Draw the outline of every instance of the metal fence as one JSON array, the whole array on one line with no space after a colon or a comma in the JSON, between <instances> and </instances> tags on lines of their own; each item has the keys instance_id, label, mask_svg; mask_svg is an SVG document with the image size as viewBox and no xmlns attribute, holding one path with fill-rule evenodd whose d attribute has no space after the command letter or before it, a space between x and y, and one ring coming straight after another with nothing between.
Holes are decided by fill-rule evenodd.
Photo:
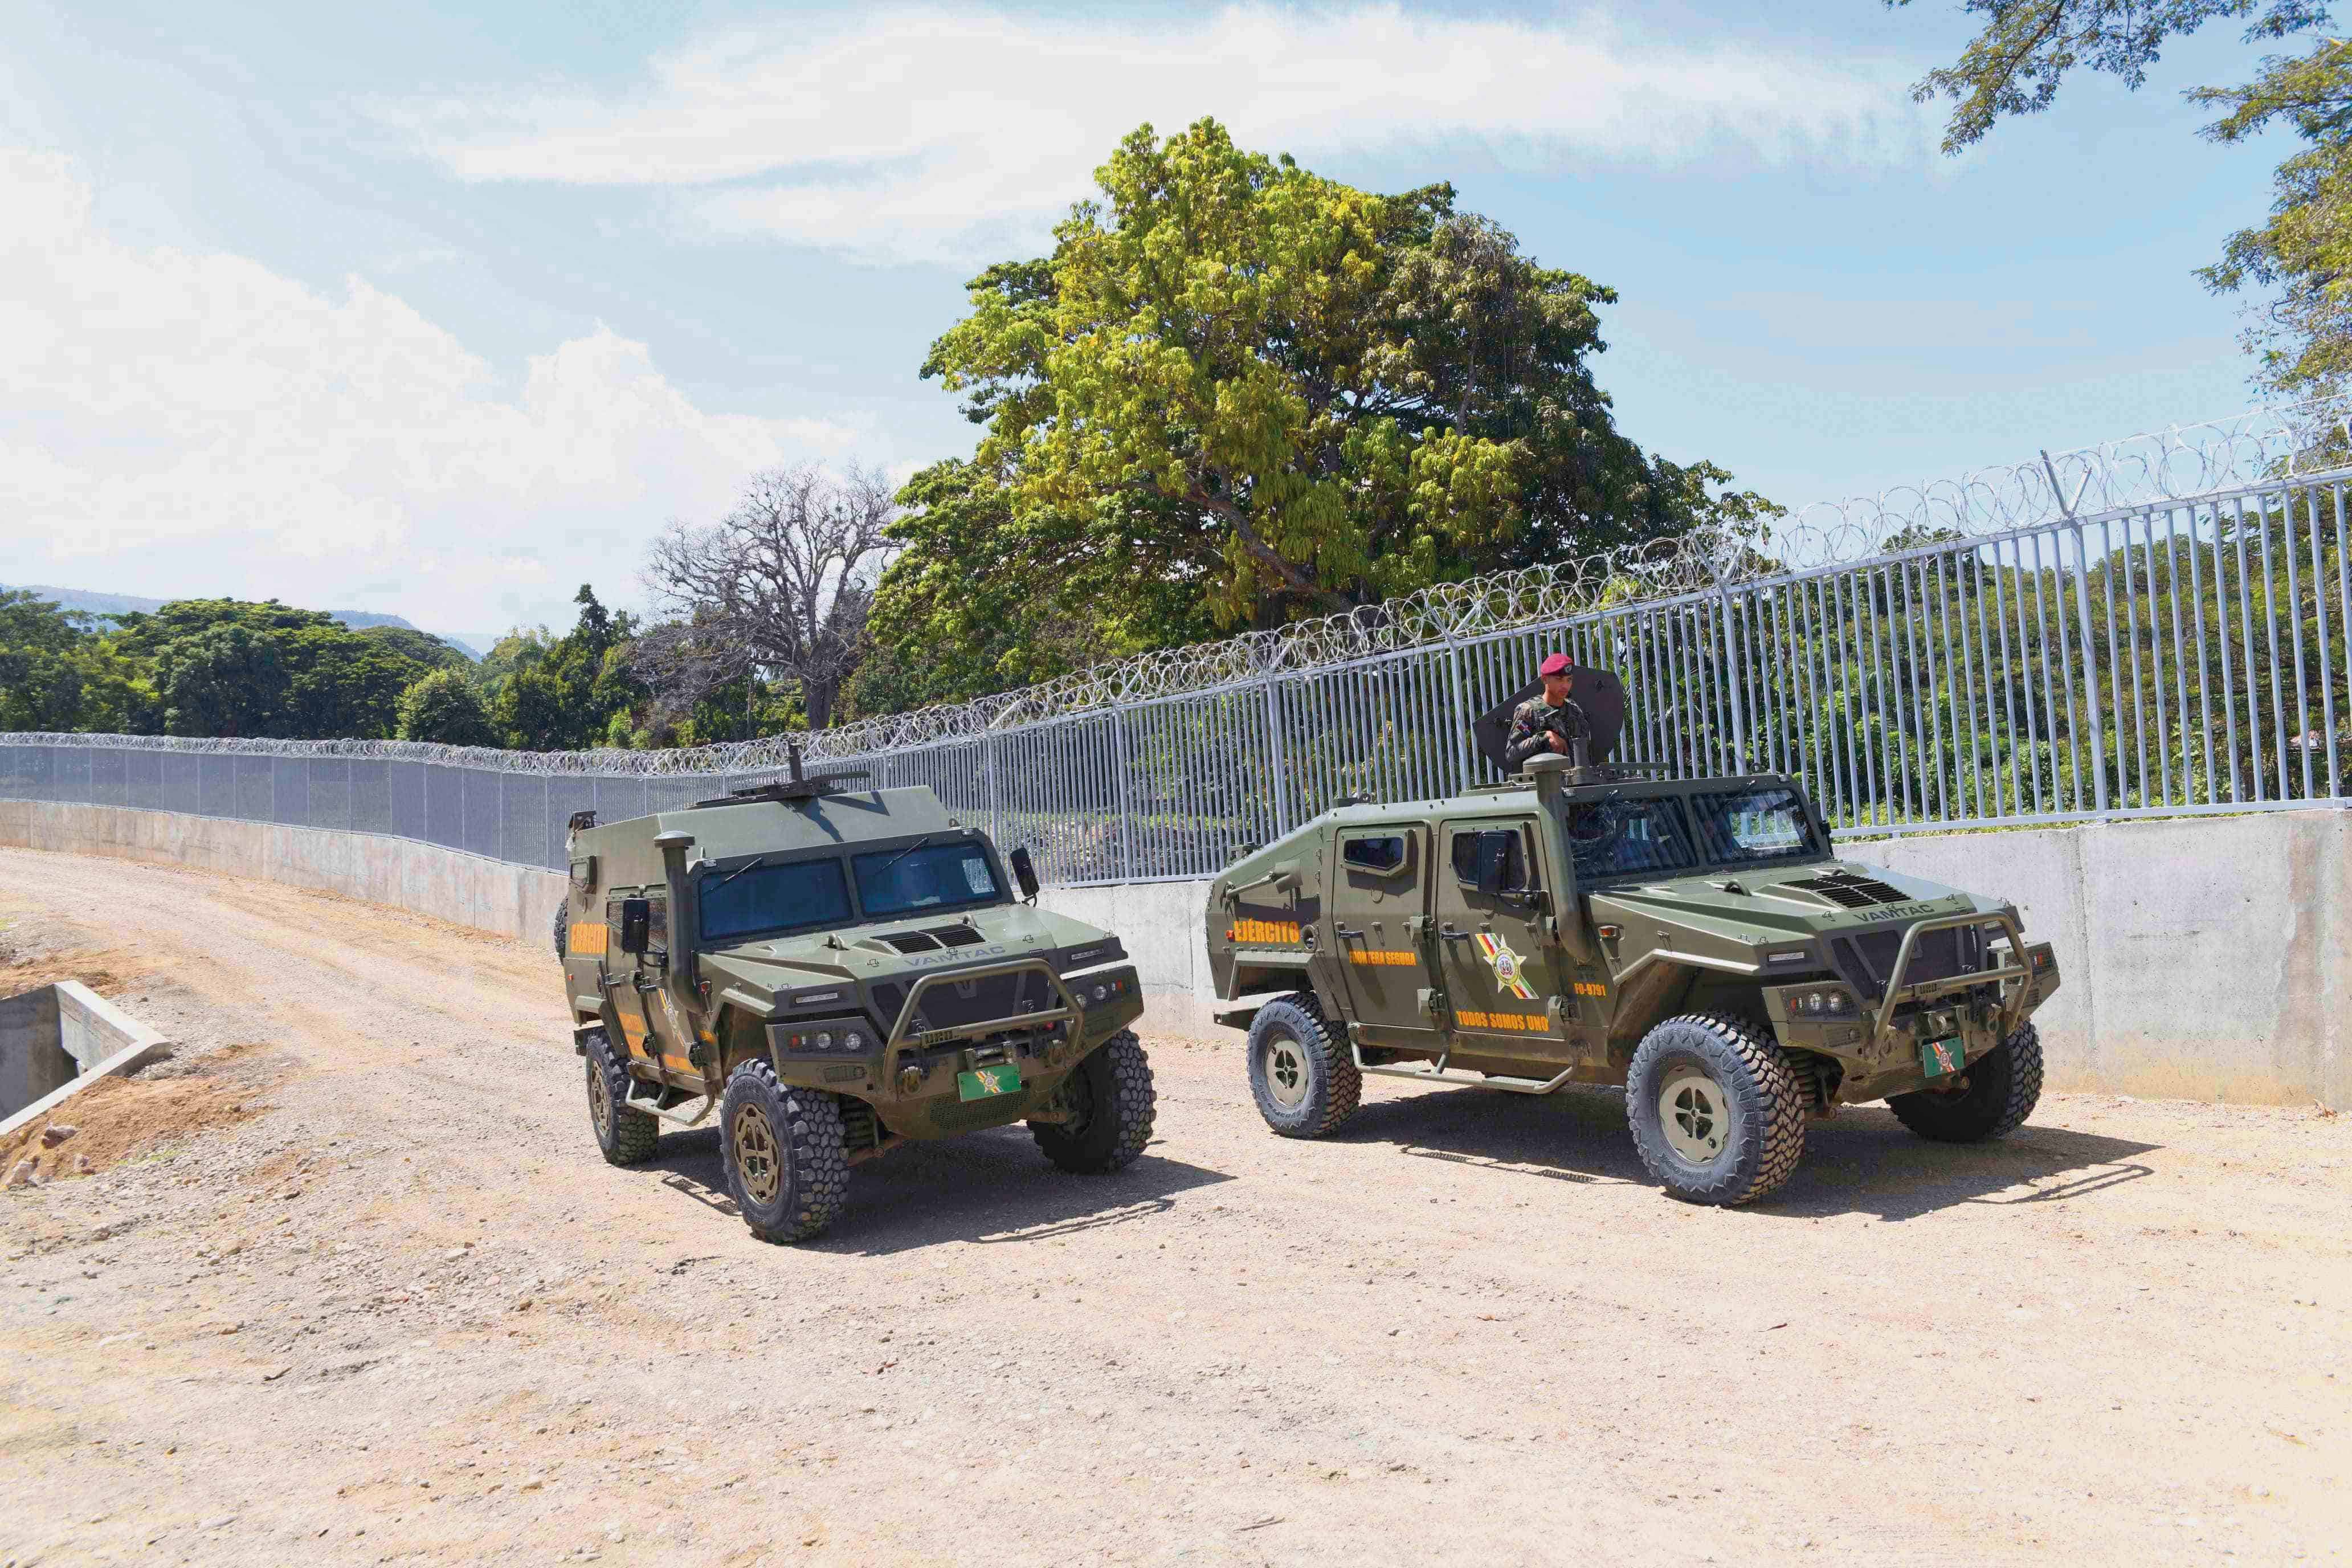
<instances>
[{"instance_id":1,"label":"metal fence","mask_svg":"<svg viewBox=\"0 0 2352 1568\"><path fill-rule=\"evenodd\" d=\"M1048 881L1073 884L1202 877L1355 793L1387 801L1436 797L1486 779L1468 727L1556 647L1622 676L1630 705L1622 756L1701 774L1777 771L1803 778L1842 836L2352 803L2352 553L2347 551L2349 469L2296 472L2311 427L2290 409L2085 449L1865 503L1811 510L1750 538L1696 537L1670 547L1438 588L1364 614L1130 661L982 702L877 720L808 738L819 757L868 768L877 784L921 784L1003 842L1030 844ZM591 807L608 819L683 805L780 767L782 740L667 752L514 753L375 742L241 742L76 735L0 735L0 798L79 802L394 835L520 863L557 868L569 815Z\"/></svg>"}]
</instances>

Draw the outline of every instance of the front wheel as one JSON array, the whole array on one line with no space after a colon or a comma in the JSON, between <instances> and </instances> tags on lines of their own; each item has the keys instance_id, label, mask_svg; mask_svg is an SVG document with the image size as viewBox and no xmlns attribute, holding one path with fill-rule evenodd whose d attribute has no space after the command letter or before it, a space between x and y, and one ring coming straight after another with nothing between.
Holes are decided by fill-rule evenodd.
<instances>
[{"instance_id":1,"label":"front wheel","mask_svg":"<svg viewBox=\"0 0 2352 1568\"><path fill-rule=\"evenodd\" d=\"M1271 1131L1288 1138L1318 1138L1332 1131L1360 1109L1362 1076L1340 1030L1328 1022L1313 992L1302 992L1280 997L1261 1006L1251 1025L1247 1038L1249 1080L1256 1107Z\"/></svg>"},{"instance_id":2,"label":"front wheel","mask_svg":"<svg viewBox=\"0 0 2352 1568\"><path fill-rule=\"evenodd\" d=\"M769 1060L758 1057L740 1063L730 1075L722 1099L720 1122L722 1171L729 1192L754 1236L772 1244L799 1241L816 1236L832 1224L845 1202L847 1173L843 1117L835 1098L803 1088L782 1086Z\"/></svg>"},{"instance_id":3,"label":"front wheel","mask_svg":"<svg viewBox=\"0 0 2352 1568\"><path fill-rule=\"evenodd\" d=\"M1978 1142L2003 1137L2023 1123L2037 1103L2043 1075L2043 1054L2036 1027L2027 1022L2000 1047L1966 1068L1949 1089L1917 1091L1889 1098L1888 1106L1913 1132L1933 1141L1958 1143Z\"/></svg>"},{"instance_id":4,"label":"front wheel","mask_svg":"<svg viewBox=\"0 0 2352 1568\"><path fill-rule=\"evenodd\" d=\"M1751 1202L1778 1189L1794 1171L1803 1150L1803 1095L1788 1060L1770 1038L1748 1022L1729 1016L1696 1015L1664 1020L1647 1033L1634 1053L1626 1085L1628 1117L1642 1163L1673 1197L1687 1202L1727 1207Z\"/></svg>"},{"instance_id":5,"label":"front wheel","mask_svg":"<svg viewBox=\"0 0 2352 1568\"><path fill-rule=\"evenodd\" d=\"M1156 1114L1156 1087L1147 1054L1132 1031L1122 1029L1076 1064L1055 1093L1055 1101L1066 1118L1057 1122L1033 1121L1029 1125L1034 1142L1050 1161L1064 1171L1092 1175L1123 1169L1139 1156L1150 1140Z\"/></svg>"},{"instance_id":6,"label":"front wheel","mask_svg":"<svg viewBox=\"0 0 2352 1568\"><path fill-rule=\"evenodd\" d=\"M592 1128L604 1158L615 1166L628 1166L641 1163L654 1154L659 1133L657 1119L626 1104L634 1080L601 1028L587 1036L583 1052Z\"/></svg>"}]
</instances>

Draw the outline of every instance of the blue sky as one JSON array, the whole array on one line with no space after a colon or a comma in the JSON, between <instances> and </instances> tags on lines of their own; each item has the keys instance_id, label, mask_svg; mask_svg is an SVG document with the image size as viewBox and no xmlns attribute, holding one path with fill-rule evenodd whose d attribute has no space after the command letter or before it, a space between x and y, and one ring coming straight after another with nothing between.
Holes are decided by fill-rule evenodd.
<instances>
[{"instance_id":1,"label":"blue sky","mask_svg":"<svg viewBox=\"0 0 2352 1568\"><path fill-rule=\"evenodd\" d=\"M1 39L0 280L0 578L154 595L230 593L394 614L448 632L567 619L577 583L632 604L643 540L670 519L716 516L749 468L803 458L909 467L970 447L972 431L916 368L982 264L1029 253L1125 130L1215 113L1244 141L1372 189L1447 180L1539 257L1618 288L1597 370L1629 435L1678 460L1708 457L1784 504L1835 499L2240 408L2249 402L2233 302L2207 296L2190 273L2264 207L2277 146L2209 147L2181 89L2244 76L2253 55L2224 27L2174 48L2140 93L2084 76L2049 114L2008 124L1963 159L1935 151L1942 117L1906 90L1969 36L1956 0L1539 6L786 7L601 0L569 7L63 6L8 0Z\"/></svg>"}]
</instances>

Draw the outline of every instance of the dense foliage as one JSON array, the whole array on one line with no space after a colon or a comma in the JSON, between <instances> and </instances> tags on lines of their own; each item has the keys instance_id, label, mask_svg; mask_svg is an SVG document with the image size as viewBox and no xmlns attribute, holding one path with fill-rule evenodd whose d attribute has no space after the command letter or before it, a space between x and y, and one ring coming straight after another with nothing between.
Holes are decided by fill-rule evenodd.
<instances>
[{"instance_id":1,"label":"dense foliage","mask_svg":"<svg viewBox=\"0 0 2352 1568\"><path fill-rule=\"evenodd\" d=\"M1089 657L1339 610L1478 573L1754 517L1768 505L1750 493L1724 493L1722 470L1655 459L1618 431L1588 362L1602 349L1596 310L1617 296L1579 273L1538 266L1492 222L1455 210L1451 186L1375 195L1237 146L1207 119L1166 140L1139 128L1097 174L1102 199L1074 207L1049 258L992 267L971 284L971 312L938 341L926 365L986 429L973 463L928 469L901 497L918 513L897 529L908 551L885 579L875 610L878 639L899 654L927 647L958 671L942 688L967 690L982 670L999 685ZM1014 628L961 601L952 585L967 580L1017 613Z\"/></svg>"}]
</instances>

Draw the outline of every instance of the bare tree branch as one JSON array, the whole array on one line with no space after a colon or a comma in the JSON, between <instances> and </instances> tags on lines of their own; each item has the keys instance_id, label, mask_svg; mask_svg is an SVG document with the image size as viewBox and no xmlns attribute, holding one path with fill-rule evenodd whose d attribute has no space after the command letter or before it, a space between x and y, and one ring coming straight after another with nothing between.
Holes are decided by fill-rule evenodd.
<instances>
[{"instance_id":1,"label":"bare tree branch","mask_svg":"<svg viewBox=\"0 0 2352 1568\"><path fill-rule=\"evenodd\" d=\"M836 476L813 462L756 474L734 510L718 522L701 527L675 522L650 548L642 579L668 622L647 632L638 642L639 674L667 705L688 709L719 685L761 671L799 683L812 729L830 725L840 689L862 660L875 579L891 547L883 531L896 515L891 486L879 471L853 465Z\"/></svg>"}]
</instances>

